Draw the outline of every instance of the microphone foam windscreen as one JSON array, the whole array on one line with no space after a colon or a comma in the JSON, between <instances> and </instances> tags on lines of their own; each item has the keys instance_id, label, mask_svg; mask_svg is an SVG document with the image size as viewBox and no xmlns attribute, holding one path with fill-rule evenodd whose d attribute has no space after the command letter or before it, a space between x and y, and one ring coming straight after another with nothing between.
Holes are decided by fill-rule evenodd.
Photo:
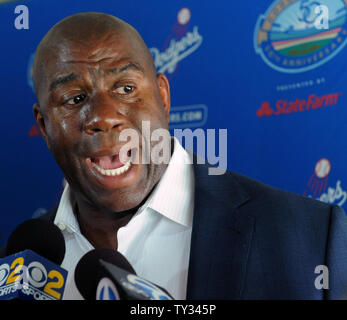
<instances>
[{"instance_id":1,"label":"microphone foam windscreen","mask_svg":"<svg viewBox=\"0 0 347 320\"><path fill-rule=\"evenodd\" d=\"M65 253L65 242L64 237L59 228L51 222L39 219L30 219L21 224L13 231L8 240L6 247L6 254L9 255L29 249L49 260L54 263L60 265L64 259Z\"/></svg>"},{"instance_id":2,"label":"microphone foam windscreen","mask_svg":"<svg viewBox=\"0 0 347 320\"><path fill-rule=\"evenodd\" d=\"M97 286L99 282L103 277L107 277L109 274L100 263L100 259L101 259L114 265L133 274L137 274L133 268L128 261L122 254L115 250L108 248L103 248L101 249L95 249L88 252L84 255L78 263L75 269L75 282L78 289L83 297L87 300L95 300Z\"/></svg>"}]
</instances>

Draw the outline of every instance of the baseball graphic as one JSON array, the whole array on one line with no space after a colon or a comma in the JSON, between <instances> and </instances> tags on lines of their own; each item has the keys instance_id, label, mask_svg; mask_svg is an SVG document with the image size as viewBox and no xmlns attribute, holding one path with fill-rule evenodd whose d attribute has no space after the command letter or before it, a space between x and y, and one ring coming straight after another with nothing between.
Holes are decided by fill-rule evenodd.
<instances>
[{"instance_id":1,"label":"baseball graphic","mask_svg":"<svg viewBox=\"0 0 347 320\"><path fill-rule=\"evenodd\" d=\"M315 167L315 172L316 176L320 178L324 178L329 174L331 169L331 165L329 160L325 158L321 158L317 163Z\"/></svg>"},{"instance_id":2,"label":"baseball graphic","mask_svg":"<svg viewBox=\"0 0 347 320\"><path fill-rule=\"evenodd\" d=\"M191 13L189 9L187 8L182 8L178 13L178 14L177 18L179 23L183 25L187 23L190 19L191 17Z\"/></svg>"}]
</instances>

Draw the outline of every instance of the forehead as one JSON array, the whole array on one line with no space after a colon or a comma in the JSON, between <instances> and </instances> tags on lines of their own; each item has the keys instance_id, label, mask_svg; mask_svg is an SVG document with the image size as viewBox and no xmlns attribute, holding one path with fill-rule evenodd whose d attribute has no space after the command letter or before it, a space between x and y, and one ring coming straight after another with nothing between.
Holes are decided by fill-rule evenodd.
<instances>
[{"instance_id":1,"label":"forehead","mask_svg":"<svg viewBox=\"0 0 347 320\"><path fill-rule=\"evenodd\" d=\"M140 67L145 75L154 80L156 74L151 54L142 40L134 30L125 30L117 31L111 30L103 33L93 34L93 29L87 34L75 36L70 33L64 33L56 34L40 48L37 53L37 62L34 69L36 87L36 92L39 103L45 104L48 97L50 84L61 75L66 75L72 72L79 74L83 78L87 73L105 70L115 67L120 67L123 62L125 64L131 62Z\"/></svg>"},{"instance_id":2,"label":"forehead","mask_svg":"<svg viewBox=\"0 0 347 320\"><path fill-rule=\"evenodd\" d=\"M51 73L59 72L61 68L68 67L72 67L77 64L80 68L84 65L91 67L98 68L108 67L109 65L116 64L126 59L135 60L145 67L144 53L139 44L134 38L125 33L111 33L99 38L92 38L84 40L65 39L56 49L56 53L51 64L49 65Z\"/></svg>"}]
</instances>

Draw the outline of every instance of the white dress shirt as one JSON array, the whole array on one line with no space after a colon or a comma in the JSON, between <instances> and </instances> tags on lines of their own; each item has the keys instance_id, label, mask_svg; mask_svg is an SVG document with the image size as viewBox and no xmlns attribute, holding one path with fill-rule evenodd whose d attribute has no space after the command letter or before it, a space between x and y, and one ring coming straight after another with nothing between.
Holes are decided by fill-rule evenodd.
<instances>
[{"instance_id":1,"label":"white dress shirt","mask_svg":"<svg viewBox=\"0 0 347 320\"><path fill-rule=\"evenodd\" d=\"M125 256L135 270L138 276L142 277L164 288L176 299L186 299L186 293L189 258L194 204L194 178L191 157L183 148L175 137L174 140L174 150L169 164L161 179L145 203L125 226L118 230L118 251ZM69 185L67 184L62 195L54 222L62 231L65 239L66 253L62 265L69 272L64 293L63 299L83 299L75 285L74 278L74 268L83 255L94 248L88 240L82 235L76 218L73 212Z\"/></svg>"}]
</instances>

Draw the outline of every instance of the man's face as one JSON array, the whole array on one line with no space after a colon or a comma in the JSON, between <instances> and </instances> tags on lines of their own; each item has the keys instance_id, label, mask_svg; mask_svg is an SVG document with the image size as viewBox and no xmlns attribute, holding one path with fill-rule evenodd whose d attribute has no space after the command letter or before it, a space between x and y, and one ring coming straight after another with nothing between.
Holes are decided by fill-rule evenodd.
<instances>
[{"instance_id":1,"label":"man's face","mask_svg":"<svg viewBox=\"0 0 347 320\"><path fill-rule=\"evenodd\" d=\"M150 121L151 132L159 128L167 129L170 103L168 82L165 76L155 74L137 41L130 38L127 32L115 34L110 33L101 38L85 42L63 41L46 57L44 74L39 82L38 93L39 105L34 105L34 115L48 146L65 175L74 192L93 207L111 211L123 211L134 207L140 203L151 190L165 170L166 165L141 164L142 149L151 144L148 137L142 134L142 121ZM129 163L125 165L119 159L120 149L127 143L120 141L119 136L123 129L135 129L139 136L139 145L130 145L126 154L139 157L139 164Z\"/></svg>"}]
</instances>

